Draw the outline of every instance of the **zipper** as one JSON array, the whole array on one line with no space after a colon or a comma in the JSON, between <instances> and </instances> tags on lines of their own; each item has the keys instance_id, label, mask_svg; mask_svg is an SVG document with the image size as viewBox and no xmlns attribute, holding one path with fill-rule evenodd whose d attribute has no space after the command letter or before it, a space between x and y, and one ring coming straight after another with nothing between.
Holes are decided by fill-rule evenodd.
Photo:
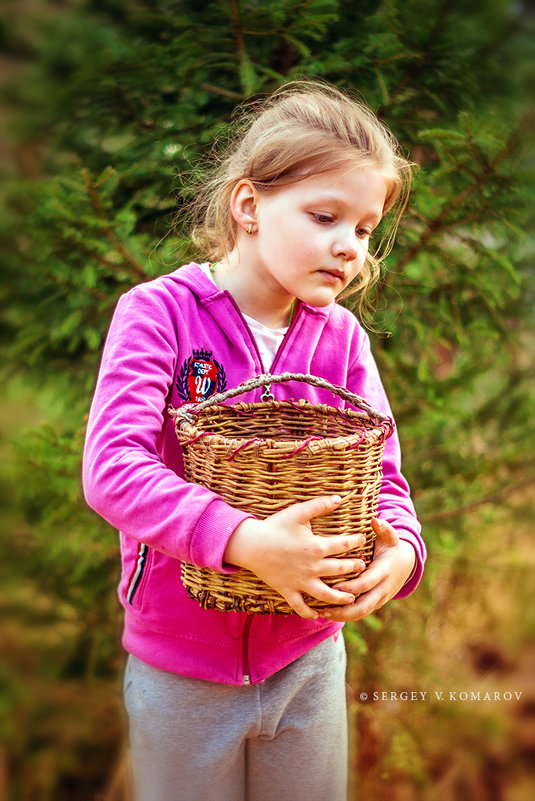
<instances>
[{"instance_id":1,"label":"zipper","mask_svg":"<svg viewBox=\"0 0 535 801\"><path fill-rule=\"evenodd\" d=\"M247 686L251 684L251 678L249 660L249 641L250 631L253 621L253 614L248 614L246 619L242 636L242 679L243 685ZM264 364L255 339L247 322L243 316L239 307L231 294L227 290L225 293L237 312L248 334L261 367L262 373L266 372ZM298 320L301 310L301 303L294 318L291 323L275 355L270 371L272 372L278 361L281 353Z\"/></svg>"},{"instance_id":2,"label":"zipper","mask_svg":"<svg viewBox=\"0 0 535 801\"><path fill-rule=\"evenodd\" d=\"M247 322L243 316L239 307L230 292L224 290L227 296L236 310L242 322L248 333L249 337L257 356L259 362L261 367L261 372L264 373L266 372L256 341L253 335Z\"/></svg>"},{"instance_id":3,"label":"zipper","mask_svg":"<svg viewBox=\"0 0 535 801\"><path fill-rule=\"evenodd\" d=\"M249 660L249 641L250 631L253 621L253 614L249 613L246 619L242 636L242 684L249 687L251 680ZM264 364L255 339L247 322L243 316L239 307L230 292L226 291L224 292L236 310L248 334L261 367L262 374L266 372ZM301 304L300 303L297 311L275 355L275 357L269 372L272 372L296 324L301 312Z\"/></svg>"},{"instance_id":4,"label":"zipper","mask_svg":"<svg viewBox=\"0 0 535 801\"><path fill-rule=\"evenodd\" d=\"M275 355L273 362L269 371L266 371L265 367L254 336L239 307L230 292L224 290L227 296L236 310L243 324L247 331L261 367L262 373L271 372L272 374L278 362L281 354L285 347L287 341L294 329L301 312L302 305L300 302L296 313Z\"/></svg>"},{"instance_id":5,"label":"zipper","mask_svg":"<svg viewBox=\"0 0 535 801\"><path fill-rule=\"evenodd\" d=\"M242 655L243 685L251 685L251 680L249 662L249 635L253 620L253 614L249 613L246 619L242 637Z\"/></svg>"}]
</instances>

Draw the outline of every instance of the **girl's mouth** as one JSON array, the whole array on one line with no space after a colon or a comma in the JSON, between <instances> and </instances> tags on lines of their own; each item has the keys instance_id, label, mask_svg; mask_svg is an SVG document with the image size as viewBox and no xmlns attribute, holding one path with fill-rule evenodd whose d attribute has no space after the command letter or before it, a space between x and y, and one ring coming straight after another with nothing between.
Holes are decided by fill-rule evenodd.
<instances>
[{"instance_id":1,"label":"girl's mouth","mask_svg":"<svg viewBox=\"0 0 535 801\"><path fill-rule=\"evenodd\" d=\"M319 274L323 277L329 282L335 284L339 282L343 282L345 278L344 272L334 270L332 271L319 269L321 270L318 270Z\"/></svg>"}]
</instances>

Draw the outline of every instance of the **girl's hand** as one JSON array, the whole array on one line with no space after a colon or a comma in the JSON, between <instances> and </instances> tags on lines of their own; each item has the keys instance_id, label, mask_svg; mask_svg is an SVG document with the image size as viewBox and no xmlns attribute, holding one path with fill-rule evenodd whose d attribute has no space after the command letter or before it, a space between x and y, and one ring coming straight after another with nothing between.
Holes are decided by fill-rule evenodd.
<instances>
[{"instance_id":1,"label":"girl's hand","mask_svg":"<svg viewBox=\"0 0 535 801\"><path fill-rule=\"evenodd\" d=\"M224 556L224 562L248 569L284 597L297 614L307 619L316 619L319 613L307 605L302 597L304 593L330 604L351 604L356 600L352 591L331 588L322 581L322 576L340 576L365 567L363 560L353 557L336 559L332 558L335 554L362 547L364 543L364 535L317 536L312 533L309 520L333 510L340 502L340 496L322 496L305 502L296 504L263 520L249 518L239 525L229 540Z\"/></svg>"},{"instance_id":2,"label":"girl's hand","mask_svg":"<svg viewBox=\"0 0 535 801\"><path fill-rule=\"evenodd\" d=\"M338 621L354 621L362 619L381 607L394 597L408 579L414 567L416 556L414 548L409 542L401 540L393 527L384 520L373 519L372 524L377 536L373 561L361 575L350 581L335 586L338 589L358 595L356 602L341 609L331 608L320 612L321 616Z\"/></svg>"}]
</instances>

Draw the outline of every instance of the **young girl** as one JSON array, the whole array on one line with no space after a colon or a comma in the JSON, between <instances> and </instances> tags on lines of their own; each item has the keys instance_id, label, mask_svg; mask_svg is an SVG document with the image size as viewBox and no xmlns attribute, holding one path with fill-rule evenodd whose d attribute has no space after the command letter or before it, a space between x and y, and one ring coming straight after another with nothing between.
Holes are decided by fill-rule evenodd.
<instances>
[{"instance_id":1,"label":"young girl","mask_svg":"<svg viewBox=\"0 0 535 801\"><path fill-rule=\"evenodd\" d=\"M346 795L345 651L340 631L344 622L360 620L393 598L404 598L416 588L422 574L425 550L406 481L401 474L398 438L393 436L386 442L374 561L366 570L360 559L332 557L362 544L362 535L314 537L308 521L333 509L341 498L322 495L261 520L228 506L217 494L183 479L183 462L167 407L200 400L261 373L290 371L321 376L360 395L379 410L391 414L370 349L368 337L353 314L336 303L337 296L350 285L362 293L377 275L378 261L368 252L371 236L386 212L391 212L394 229L406 199L411 166L399 155L395 139L367 108L332 87L305 81L281 89L256 109L197 200L202 220L194 235L210 255L211 263L191 264L133 289L120 298L109 332L89 421L84 464L84 485L88 504L120 531L123 566L119 595L125 611L124 646L129 653L125 683L136 801L343 801ZM187 596L180 579L180 559L228 574L245 566L283 595L297 614L267 616L202 609ZM345 406L327 391L305 384L274 384L275 396ZM319 615L304 600L304 592L331 605ZM327 587L321 577L340 575L338 587ZM239 399L259 400L261 389ZM358 570L359 577L344 581L344 574Z\"/></svg>"}]
</instances>

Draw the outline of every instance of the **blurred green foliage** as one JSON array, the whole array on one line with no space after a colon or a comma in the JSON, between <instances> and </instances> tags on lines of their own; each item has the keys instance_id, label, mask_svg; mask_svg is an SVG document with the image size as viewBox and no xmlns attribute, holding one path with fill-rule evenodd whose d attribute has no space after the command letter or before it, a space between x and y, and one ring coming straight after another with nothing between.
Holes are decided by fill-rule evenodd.
<instances>
[{"instance_id":1,"label":"blurred green foliage","mask_svg":"<svg viewBox=\"0 0 535 801\"><path fill-rule=\"evenodd\" d=\"M529 234L533 218L533 156L527 150L533 70L533 16L526 5L505 0L278 0L268 3L257 0L131 0L36 0L30 8L9 0L0 29L6 73L1 89L6 110L0 225L3 270L1 339L5 362L3 380L9 391L0 447L4 456L0 491L6 510L5 534L0 543L4 579L0 607L21 625L7 630L7 650L15 654L14 665L1 667L7 690L0 701L0 733L5 737L13 800L89 799L88 786L109 769L111 735L120 729L114 704L90 719L91 698L78 699L66 743L28 689L37 686L71 687L73 700L83 681L98 695L102 683L118 681L120 616L114 597L118 568L115 534L83 506L78 479L83 430L104 338L117 296L135 284L175 268L196 254L181 227L180 211L190 192L187 176L201 170L213 142L230 135L234 107L296 76L314 75L358 93L388 123L411 158L419 164L411 204L377 291L372 340L401 433L406 467L434 560L455 557L479 532L468 525L465 512L488 502L499 503L517 488L533 483L533 244ZM376 617L351 632L352 646L364 654L380 623ZM81 759L98 726L107 731L97 764ZM24 758L40 766L31 780L17 775ZM418 783L430 781L420 764Z\"/></svg>"}]
</instances>

